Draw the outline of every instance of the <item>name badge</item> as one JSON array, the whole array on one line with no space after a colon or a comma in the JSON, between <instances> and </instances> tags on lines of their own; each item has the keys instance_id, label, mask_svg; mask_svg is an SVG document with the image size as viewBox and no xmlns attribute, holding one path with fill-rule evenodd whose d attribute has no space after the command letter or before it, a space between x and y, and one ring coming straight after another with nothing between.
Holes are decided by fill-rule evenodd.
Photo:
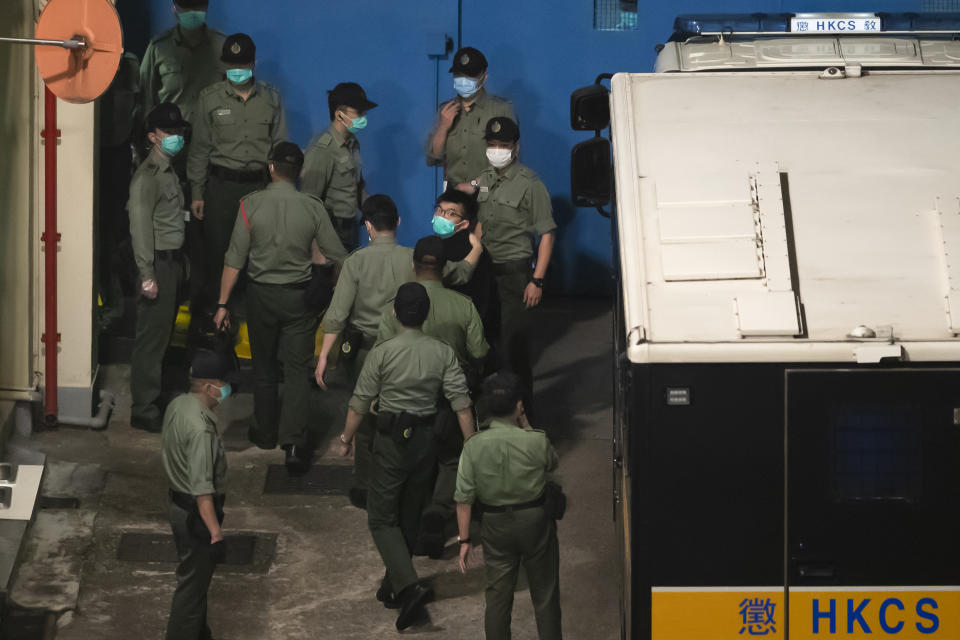
<instances>
[{"instance_id":1,"label":"name badge","mask_svg":"<svg viewBox=\"0 0 960 640\"><path fill-rule=\"evenodd\" d=\"M219 109L215 111L215 115L218 116L222 116L231 115L232 111L228 108L224 109Z\"/></svg>"},{"instance_id":2,"label":"name badge","mask_svg":"<svg viewBox=\"0 0 960 640\"><path fill-rule=\"evenodd\" d=\"M489 192L489 187L487 186L480 186L480 192L486 193Z\"/></svg>"}]
</instances>

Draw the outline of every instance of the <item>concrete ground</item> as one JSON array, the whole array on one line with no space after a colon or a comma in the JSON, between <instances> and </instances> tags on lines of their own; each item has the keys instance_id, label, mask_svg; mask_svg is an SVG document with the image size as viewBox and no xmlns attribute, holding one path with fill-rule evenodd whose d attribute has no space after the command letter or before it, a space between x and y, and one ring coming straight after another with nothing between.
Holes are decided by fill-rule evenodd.
<instances>
[{"instance_id":1,"label":"concrete ground","mask_svg":"<svg viewBox=\"0 0 960 640\"><path fill-rule=\"evenodd\" d=\"M240 393L221 408L221 425L227 445L229 466L225 532L276 534L276 553L265 571L244 571L237 567L220 567L210 588L209 623L217 640L337 638L343 640L389 637L395 634L395 612L384 609L373 597L384 570L366 527L366 513L351 506L345 496L262 495L267 465L283 462L281 451L265 452L247 445L245 435L252 408L250 395ZM129 428L128 365L112 365L106 370L107 386L119 395L108 429L101 432L63 428L35 434L20 446L42 451L67 479L45 493L78 497L81 514L57 519L54 508L45 521L93 524L89 544L76 544L77 531L64 532L70 550L61 580L79 582L75 608L63 603L63 594L75 594L74 584L63 586L49 606L62 611L57 639L91 640L162 637L174 584L174 565L160 562L130 563L117 560L117 545L123 532L170 533L166 518L166 489L157 436ZM568 514L559 524L563 622L567 639L612 640L620 637L618 599L619 577L611 499L611 345L609 304L603 301L563 300L550 303L537 311L536 426L545 429L560 453L560 478L568 495ZM405 632L455 640L483 638L483 578L480 566L461 576L456 566L454 541L443 560L415 559L416 570L435 587L437 600L428 607L432 622ZM521 577L515 602L513 633L516 640L537 638L532 608ZM19 584L12 595L33 607L43 606L45 586L34 581ZM340 433L343 416L317 414L318 437ZM49 574L35 554L20 571L25 576Z\"/></svg>"}]
</instances>

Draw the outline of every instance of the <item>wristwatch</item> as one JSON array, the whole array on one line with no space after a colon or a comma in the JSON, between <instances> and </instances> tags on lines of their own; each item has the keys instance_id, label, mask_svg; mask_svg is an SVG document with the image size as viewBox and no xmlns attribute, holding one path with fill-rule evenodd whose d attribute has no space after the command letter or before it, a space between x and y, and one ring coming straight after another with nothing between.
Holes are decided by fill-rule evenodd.
<instances>
[{"instance_id":1,"label":"wristwatch","mask_svg":"<svg viewBox=\"0 0 960 640\"><path fill-rule=\"evenodd\" d=\"M343 433L341 433L339 437L340 442L345 445L350 445L350 442L345 439Z\"/></svg>"},{"instance_id":2,"label":"wristwatch","mask_svg":"<svg viewBox=\"0 0 960 640\"><path fill-rule=\"evenodd\" d=\"M543 289L544 283L544 279L542 278L531 277L529 281L539 288Z\"/></svg>"},{"instance_id":3,"label":"wristwatch","mask_svg":"<svg viewBox=\"0 0 960 640\"><path fill-rule=\"evenodd\" d=\"M475 192L480 190L479 189L479 185L478 181L474 179L475 180L471 180L470 184L475 190Z\"/></svg>"},{"instance_id":4,"label":"wristwatch","mask_svg":"<svg viewBox=\"0 0 960 640\"><path fill-rule=\"evenodd\" d=\"M458 542L460 545L469 544L471 541L469 537L465 538L460 538L458 535Z\"/></svg>"}]
</instances>

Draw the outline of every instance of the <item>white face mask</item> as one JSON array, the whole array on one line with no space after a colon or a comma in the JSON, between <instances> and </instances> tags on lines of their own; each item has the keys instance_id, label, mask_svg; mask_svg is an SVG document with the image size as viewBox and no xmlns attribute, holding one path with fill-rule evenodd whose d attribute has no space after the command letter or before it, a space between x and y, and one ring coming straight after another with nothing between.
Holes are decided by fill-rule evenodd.
<instances>
[{"instance_id":1,"label":"white face mask","mask_svg":"<svg viewBox=\"0 0 960 640\"><path fill-rule=\"evenodd\" d=\"M491 165L495 168L500 169L509 165L513 158L513 149L497 148L488 148L486 151L486 155Z\"/></svg>"}]
</instances>

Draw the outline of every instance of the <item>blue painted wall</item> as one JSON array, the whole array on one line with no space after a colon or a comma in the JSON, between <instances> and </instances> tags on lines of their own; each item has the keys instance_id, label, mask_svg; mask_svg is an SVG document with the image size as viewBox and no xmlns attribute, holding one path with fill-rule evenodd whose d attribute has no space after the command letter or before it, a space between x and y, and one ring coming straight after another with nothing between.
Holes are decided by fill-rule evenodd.
<instances>
[{"instance_id":1,"label":"blue painted wall","mask_svg":"<svg viewBox=\"0 0 960 640\"><path fill-rule=\"evenodd\" d=\"M279 87L285 99L293 140L305 147L314 133L328 126L326 91L340 81L358 81L380 106L368 114L369 126L360 135L369 190L390 194L397 202L403 218L399 239L407 245L428 234L437 173L424 165L423 145L434 116L438 86L441 101L453 96L448 59L438 64L427 56L442 49L442 33L456 38L460 14L463 44L482 49L490 63L489 90L514 100L521 123L521 160L539 173L551 194L559 229L557 249L549 277L548 292L599 296L610 292L611 245L609 224L593 210L572 208L569 193L569 148L590 134L569 129L569 93L604 72L651 70L655 45L668 39L676 14L702 12L919 11L921 0L829 1L680 1L658 4L640 2L637 32L595 32L592 0L353 0L349 2L277 0L211 0L208 23L225 32L247 31L258 45L257 77ZM125 24L128 49L142 55L148 35L172 26L171 0L120 0L119 9Z\"/></svg>"}]
</instances>

